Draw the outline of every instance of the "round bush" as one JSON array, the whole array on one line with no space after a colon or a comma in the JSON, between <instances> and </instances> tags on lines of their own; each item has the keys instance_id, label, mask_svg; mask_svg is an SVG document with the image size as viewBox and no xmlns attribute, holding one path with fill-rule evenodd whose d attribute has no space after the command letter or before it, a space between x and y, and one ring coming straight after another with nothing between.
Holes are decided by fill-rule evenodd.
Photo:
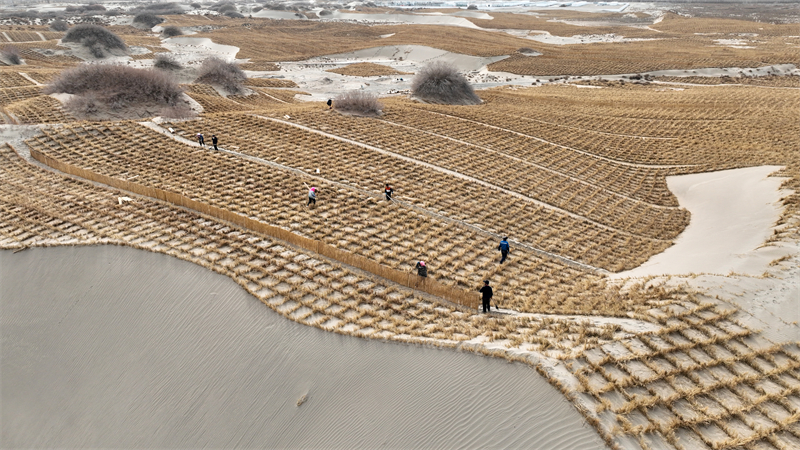
<instances>
[{"instance_id":1,"label":"round bush","mask_svg":"<svg viewBox=\"0 0 800 450\"><path fill-rule=\"evenodd\" d=\"M216 57L212 57L205 60L200 68L199 76L194 82L204 84L217 85L221 87L231 94L239 94L244 92L243 82L246 80L246 76L242 70L235 64L226 62Z\"/></svg>"},{"instance_id":2,"label":"round bush","mask_svg":"<svg viewBox=\"0 0 800 450\"><path fill-rule=\"evenodd\" d=\"M184 68L168 54L164 53L159 53L155 58L154 63L154 67L163 70L179 70Z\"/></svg>"},{"instance_id":3,"label":"round bush","mask_svg":"<svg viewBox=\"0 0 800 450\"><path fill-rule=\"evenodd\" d=\"M224 16L231 18L244 18L245 16L235 11L229 11L223 14L226 15Z\"/></svg>"},{"instance_id":4,"label":"round bush","mask_svg":"<svg viewBox=\"0 0 800 450\"><path fill-rule=\"evenodd\" d=\"M68 31L69 27L68 23L63 20L59 19L56 19L50 23L50 29L54 31L63 32Z\"/></svg>"},{"instance_id":5,"label":"round bush","mask_svg":"<svg viewBox=\"0 0 800 450\"><path fill-rule=\"evenodd\" d=\"M165 27L162 31L162 35L166 36L167 37L171 37L183 35L183 34L182 30L178 27L174 26L167 26L169 27Z\"/></svg>"},{"instance_id":6,"label":"round bush","mask_svg":"<svg viewBox=\"0 0 800 450\"><path fill-rule=\"evenodd\" d=\"M173 107L178 105L182 95L182 91L175 81L166 73L150 69L138 69L121 65L86 64L64 71L44 89L45 94L60 93L72 94L92 100L84 103L95 108L100 104L118 112L126 107L149 106Z\"/></svg>"},{"instance_id":7,"label":"round bush","mask_svg":"<svg viewBox=\"0 0 800 450\"><path fill-rule=\"evenodd\" d=\"M441 104L458 105L476 105L481 103L480 99L475 93L472 87L463 75L459 73L454 66L440 61L436 61L422 68L414 78L411 88L414 96L426 102Z\"/></svg>"},{"instance_id":8,"label":"round bush","mask_svg":"<svg viewBox=\"0 0 800 450\"><path fill-rule=\"evenodd\" d=\"M142 12L135 15L132 23L137 24L151 28L155 26L164 21L164 19L150 12Z\"/></svg>"},{"instance_id":9,"label":"round bush","mask_svg":"<svg viewBox=\"0 0 800 450\"><path fill-rule=\"evenodd\" d=\"M105 50L111 50L115 49L126 50L127 48L123 40L115 34L103 27L91 24L81 24L70 28L62 39L62 42L76 42L91 50L94 55L103 58Z\"/></svg>"},{"instance_id":10,"label":"round bush","mask_svg":"<svg viewBox=\"0 0 800 450\"><path fill-rule=\"evenodd\" d=\"M18 65L22 64L22 60L21 60L19 52L16 47L12 46L5 46L0 52L0 58L1 58L11 65Z\"/></svg>"}]
</instances>

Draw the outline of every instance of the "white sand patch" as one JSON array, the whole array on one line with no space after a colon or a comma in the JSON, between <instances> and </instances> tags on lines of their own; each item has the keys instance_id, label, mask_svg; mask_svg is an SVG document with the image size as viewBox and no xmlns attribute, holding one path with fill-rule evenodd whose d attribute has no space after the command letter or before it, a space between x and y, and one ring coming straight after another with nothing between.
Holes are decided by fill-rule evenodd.
<instances>
[{"instance_id":1,"label":"white sand patch","mask_svg":"<svg viewBox=\"0 0 800 450\"><path fill-rule=\"evenodd\" d=\"M262 10L252 14L253 17L274 19L293 20L303 20L308 18L300 13L296 13L292 11L278 11L274 10L262 9Z\"/></svg>"},{"instance_id":2,"label":"white sand patch","mask_svg":"<svg viewBox=\"0 0 800 450\"><path fill-rule=\"evenodd\" d=\"M722 46L731 48L744 49L752 49L756 47L748 45L750 41L739 39L715 39L714 41L718 46Z\"/></svg>"},{"instance_id":3,"label":"white sand patch","mask_svg":"<svg viewBox=\"0 0 800 450\"><path fill-rule=\"evenodd\" d=\"M720 68L704 68L689 70L666 70L647 72L647 74L655 76L670 76L675 77L698 76L709 76L713 77L728 76L734 76L741 73L750 76L766 76L771 74L784 76L791 75L800 75L800 70L793 64L779 64L754 68L740 68L736 67Z\"/></svg>"},{"instance_id":4,"label":"white sand patch","mask_svg":"<svg viewBox=\"0 0 800 450\"><path fill-rule=\"evenodd\" d=\"M778 246L763 247L781 213L780 200L786 193L779 189L784 179L767 176L781 168L777 166L761 166L748 168L679 176L667 177L669 189L677 196L680 205L691 212L691 222L676 240L674 245L633 270L611 275L612 279L658 275L673 275L697 273L725 274L732 272L750 275L762 274L770 262L789 253L788 249Z\"/></svg>"},{"instance_id":5,"label":"white sand patch","mask_svg":"<svg viewBox=\"0 0 800 450\"><path fill-rule=\"evenodd\" d=\"M162 40L162 46L169 49L176 61L182 64L188 64L200 62L205 59L212 56L217 57L227 62L234 62L236 54L240 51L238 47L214 43L210 38L183 37L174 37Z\"/></svg>"},{"instance_id":6,"label":"white sand patch","mask_svg":"<svg viewBox=\"0 0 800 450\"><path fill-rule=\"evenodd\" d=\"M654 38L626 38L622 36L614 34L592 35L576 35L568 37L560 36L552 36L549 32L541 30L531 30L529 35L524 36L524 38L547 44L558 45L587 44L588 43L617 43L643 41L658 40Z\"/></svg>"},{"instance_id":7,"label":"white sand patch","mask_svg":"<svg viewBox=\"0 0 800 450\"><path fill-rule=\"evenodd\" d=\"M488 57L479 57L451 52L431 47L416 45L398 45L377 47L345 53L329 55L324 58L333 63L364 61L387 64L396 64L403 61L407 67L412 68L435 61L441 61L449 63L462 71L478 70L486 65L506 58L506 56Z\"/></svg>"},{"instance_id":8,"label":"white sand patch","mask_svg":"<svg viewBox=\"0 0 800 450\"><path fill-rule=\"evenodd\" d=\"M474 77L486 72L486 65L503 59L508 56L488 57L478 57L450 52L430 47L415 45L401 45L376 47L356 51L313 58L303 61L289 61L280 63L282 76L297 83L300 89L311 94L311 96L302 96L301 100L318 101L334 97L344 91L361 90L379 95L389 95L395 93L407 93L410 88L413 75L399 75L372 77L345 76L326 71L331 69L344 67L352 63L367 62L388 66L400 72L416 73L423 66L434 61L443 61L451 64ZM494 84L474 85L478 88L507 84L507 79L520 78L520 75L479 76ZM531 80L524 83L530 86Z\"/></svg>"},{"instance_id":9,"label":"white sand patch","mask_svg":"<svg viewBox=\"0 0 800 450\"><path fill-rule=\"evenodd\" d=\"M479 27L465 18L446 15L401 14L394 13L384 14L370 14L350 13L338 11L333 11L332 16L324 16L327 21L328 17L332 20L340 20L358 23L396 23L426 25L435 25L456 26L468 28L479 29Z\"/></svg>"},{"instance_id":10,"label":"white sand patch","mask_svg":"<svg viewBox=\"0 0 800 450\"><path fill-rule=\"evenodd\" d=\"M415 14L419 15L442 16L468 17L483 20L492 20L495 18L488 14L483 12L473 11L460 11L449 13L445 13L436 11L438 12L420 12Z\"/></svg>"}]
</instances>

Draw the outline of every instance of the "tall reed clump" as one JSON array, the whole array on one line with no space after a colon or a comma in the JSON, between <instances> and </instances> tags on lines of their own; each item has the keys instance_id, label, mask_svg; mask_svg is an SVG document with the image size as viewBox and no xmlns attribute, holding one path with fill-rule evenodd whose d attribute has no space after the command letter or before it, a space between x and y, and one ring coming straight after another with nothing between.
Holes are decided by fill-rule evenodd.
<instances>
[{"instance_id":1,"label":"tall reed clump","mask_svg":"<svg viewBox=\"0 0 800 450\"><path fill-rule=\"evenodd\" d=\"M435 61L422 68L412 82L412 94L421 100L431 103L455 105L476 105L481 103L480 99L475 93L473 88L466 79L453 65L440 61Z\"/></svg>"},{"instance_id":2,"label":"tall reed clump","mask_svg":"<svg viewBox=\"0 0 800 450\"><path fill-rule=\"evenodd\" d=\"M19 52L17 48L13 46L4 46L0 51L0 59L11 65L18 65L22 64Z\"/></svg>"},{"instance_id":3,"label":"tall reed clump","mask_svg":"<svg viewBox=\"0 0 800 450\"><path fill-rule=\"evenodd\" d=\"M243 83L246 79L246 75L236 64L226 62L216 57L211 57L204 60L199 71L199 77L194 81L197 83L216 85L221 87L230 94L236 95L244 93L245 89Z\"/></svg>"},{"instance_id":4,"label":"tall reed clump","mask_svg":"<svg viewBox=\"0 0 800 450\"><path fill-rule=\"evenodd\" d=\"M127 51L127 47L122 39L112 32L101 26L90 24L81 24L70 28L62 39L62 42L72 42L79 43L84 47L90 50L93 55L98 58L104 58L107 52L112 51L119 51L123 52Z\"/></svg>"},{"instance_id":5,"label":"tall reed clump","mask_svg":"<svg viewBox=\"0 0 800 450\"><path fill-rule=\"evenodd\" d=\"M334 106L336 110L342 113L350 115L369 116L380 116L382 113L383 105L379 102L376 94L355 90L341 94L334 99Z\"/></svg>"},{"instance_id":6,"label":"tall reed clump","mask_svg":"<svg viewBox=\"0 0 800 450\"><path fill-rule=\"evenodd\" d=\"M82 115L99 113L104 109L116 112L139 107L150 107L173 108L182 106L182 91L175 81L165 72L149 69L140 69L119 65L106 65L88 64L64 71L43 91L48 94L55 93L66 93L78 96L67 106L75 112Z\"/></svg>"}]
</instances>

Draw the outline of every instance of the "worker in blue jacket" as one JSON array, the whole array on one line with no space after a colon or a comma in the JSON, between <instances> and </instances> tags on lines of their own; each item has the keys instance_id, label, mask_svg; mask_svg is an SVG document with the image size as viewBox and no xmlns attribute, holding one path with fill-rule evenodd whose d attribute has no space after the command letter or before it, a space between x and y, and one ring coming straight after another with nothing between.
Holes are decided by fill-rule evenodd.
<instances>
[{"instance_id":1,"label":"worker in blue jacket","mask_svg":"<svg viewBox=\"0 0 800 450\"><path fill-rule=\"evenodd\" d=\"M500 243L498 249L501 253L501 257L500 264L504 263L510 251L510 247L508 242L507 241L508 237L504 237L502 241Z\"/></svg>"}]
</instances>

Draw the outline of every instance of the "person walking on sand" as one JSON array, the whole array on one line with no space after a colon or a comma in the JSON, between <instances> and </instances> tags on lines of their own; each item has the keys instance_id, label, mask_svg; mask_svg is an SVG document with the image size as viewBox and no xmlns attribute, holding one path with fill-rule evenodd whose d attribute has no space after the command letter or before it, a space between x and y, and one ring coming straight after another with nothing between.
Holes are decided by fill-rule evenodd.
<instances>
[{"instance_id":1,"label":"person walking on sand","mask_svg":"<svg viewBox=\"0 0 800 450\"><path fill-rule=\"evenodd\" d=\"M216 137L217 136L212 134L212 142L214 149L218 151L218 138Z\"/></svg>"},{"instance_id":2,"label":"person walking on sand","mask_svg":"<svg viewBox=\"0 0 800 450\"><path fill-rule=\"evenodd\" d=\"M508 241L507 243L508 237L504 237L501 241L498 247L498 251L499 249L501 253L501 259L499 263L502 264L506 260L508 255L510 251L510 247Z\"/></svg>"},{"instance_id":3,"label":"person walking on sand","mask_svg":"<svg viewBox=\"0 0 800 450\"><path fill-rule=\"evenodd\" d=\"M418 276L423 277L427 277L427 266L425 262L421 260L419 261L418 261L415 267L418 273Z\"/></svg>"},{"instance_id":4,"label":"person walking on sand","mask_svg":"<svg viewBox=\"0 0 800 450\"><path fill-rule=\"evenodd\" d=\"M392 198L393 190L388 183L385 186L385 196L387 201L392 201Z\"/></svg>"},{"instance_id":5,"label":"person walking on sand","mask_svg":"<svg viewBox=\"0 0 800 450\"><path fill-rule=\"evenodd\" d=\"M332 109L332 99L328 99L327 104L327 105L329 108L329 110Z\"/></svg>"},{"instance_id":6,"label":"person walking on sand","mask_svg":"<svg viewBox=\"0 0 800 450\"><path fill-rule=\"evenodd\" d=\"M198 142L200 146L204 146L204 137L202 133L198 133L197 136Z\"/></svg>"},{"instance_id":7,"label":"person walking on sand","mask_svg":"<svg viewBox=\"0 0 800 450\"><path fill-rule=\"evenodd\" d=\"M318 191L316 187L310 187L308 193L308 202L307 206L314 205L316 204L316 199L317 191Z\"/></svg>"},{"instance_id":8,"label":"person walking on sand","mask_svg":"<svg viewBox=\"0 0 800 450\"><path fill-rule=\"evenodd\" d=\"M488 313L490 310L490 303L493 296L493 292L492 288L489 284L488 280L484 280L484 286L479 289L479 291L482 295L482 303L483 313Z\"/></svg>"}]
</instances>

